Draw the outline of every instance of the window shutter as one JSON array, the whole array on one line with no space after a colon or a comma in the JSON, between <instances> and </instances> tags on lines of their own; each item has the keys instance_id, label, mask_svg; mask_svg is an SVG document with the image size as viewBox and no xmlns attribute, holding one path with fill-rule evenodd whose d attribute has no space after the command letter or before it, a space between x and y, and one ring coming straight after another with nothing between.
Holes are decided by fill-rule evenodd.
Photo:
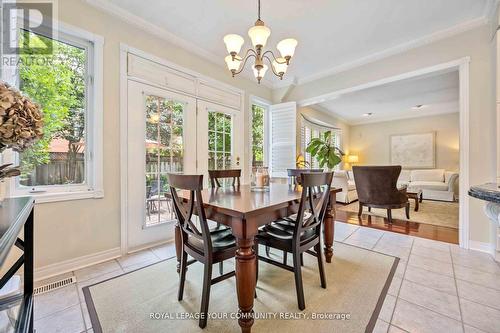
<instances>
[{"instance_id":1,"label":"window shutter","mask_svg":"<svg viewBox=\"0 0 500 333\"><path fill-rule=\"evenodd\" d=\"M271 177L278 177L287 178L287 168L295 168L296 158L296 102L289 102L270 106L271 137L270 144L270 167Z\"/></svg>"}]
</instances>

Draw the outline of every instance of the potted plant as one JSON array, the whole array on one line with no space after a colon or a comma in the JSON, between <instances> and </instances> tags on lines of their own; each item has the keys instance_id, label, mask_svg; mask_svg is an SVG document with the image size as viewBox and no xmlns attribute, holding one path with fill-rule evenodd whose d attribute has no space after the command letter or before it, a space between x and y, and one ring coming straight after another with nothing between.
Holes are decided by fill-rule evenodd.
<instances>
[{"instance_id":1,"label":"potted plant","mask_svg":"<svg viewBox=\"0 0 500 333\"><path fill-rule=\"evenodd\" d=\"M22 152L43 136L42 125L43 127L42 113L38 104L33 103L30 99L23 95L17 90L4 82L0 82L0 153L9 148L18 152ZM4 183L5 179L20 175L20 171L18 167L11 167L12 164L4 164L0 166L0 203L5 196Z\"/></svg>"},{"instance_id":2,"label":"potted plant","mask_svg":"<svg viewBox=\"0 0 500 333\"><path fill-rule=\"evenodd\" d=\"M331 170L338 164L342 161L342 156L345 155L343 151L334 145L331 131L327 131L319 138L312 138L306 149L306 152L310 153L313 158L316 158L321 168L325 167L329 170Z\"/></svg>"}]
</instances>

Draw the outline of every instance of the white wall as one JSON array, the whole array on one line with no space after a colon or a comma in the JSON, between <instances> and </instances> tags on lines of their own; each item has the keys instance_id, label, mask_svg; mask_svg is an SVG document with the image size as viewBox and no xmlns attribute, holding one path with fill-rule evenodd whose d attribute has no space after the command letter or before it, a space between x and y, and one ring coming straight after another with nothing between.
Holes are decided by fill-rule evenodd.
<instances>
[{"instance_id":1,"label":"white wall","mask_svg":"<svg viewBox=\"0 0 500 333\"><path fill-rule=\"evenodd\" d=\"M63 22L105 37L104 52L104 199L82 200L40 204L36 207L35 220L35 264L37 268L120 247L120 197L119 114L119 54L121 42L198 72L202 74L235 86L245 91L245 123L248 124L248 96L252 94L270 100L272 95L269 89L252 81L240 77L233 79L224 67L224 60L220 59L220 66L156 37L114 17L98 10L81 0L59 0L59 19ZM247 148L242 163L248 163L248 144ZM249 126L245 126L245 141L249 136Z\"/></svg>"},{"instance_id":2,"label":"white wall","mask_svg":"<svg viewBox=\"0 0 500 333\"><path fill-rule=\"evenodd\" d=\"M335 91L360 85L366 83L432 66L470 56L470 98L469 102L470 112L470 154L469 175L461 175L468 177L471 185L478 184L494 180L496 176L496 118L494 106L493 81L494 70L492 52L491 26L485 25L478 28L410 50L404 53L386 58L343 72L294 87L285 96L284 101L299 101ZM491 242L491 237L490 223L483 213L484 202L470 199L470 239L476 242L487 243ZM286 88L273 92L273 100L279 100Z\"/></svg>"},{"instance_id":3,"label":"white wall","mask_svg":"<svg viewBox=\"0 0 500 333\"><path fill-rule=\"evenodd\" d=\"M359 155L359 165L386 165L390 164L390 136L397 134L405 134L429 132L434 131L436 135L435 148L436 146L436 168L440 168L452 171L459 171L459 112L429 117L423 117L382 122L352 126L350 128L349 150L351 154Z\"/></svg>"}]
</instances>

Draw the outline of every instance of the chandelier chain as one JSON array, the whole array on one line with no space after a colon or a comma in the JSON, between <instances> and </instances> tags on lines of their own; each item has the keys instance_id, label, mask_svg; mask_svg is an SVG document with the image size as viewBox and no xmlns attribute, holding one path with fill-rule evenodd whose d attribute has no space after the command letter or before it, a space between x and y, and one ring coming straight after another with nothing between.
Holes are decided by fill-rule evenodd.
<instances>
[{"instance_id":1,"label":"chandelier chain","mask_svg":"<svg viewBox=\"0 0 500 333\"><path fill-rule=\"evenodd\" d=\"M261 20L261 2L262 1L258 0L258 19Z\"/></svg>"}]
</instances>

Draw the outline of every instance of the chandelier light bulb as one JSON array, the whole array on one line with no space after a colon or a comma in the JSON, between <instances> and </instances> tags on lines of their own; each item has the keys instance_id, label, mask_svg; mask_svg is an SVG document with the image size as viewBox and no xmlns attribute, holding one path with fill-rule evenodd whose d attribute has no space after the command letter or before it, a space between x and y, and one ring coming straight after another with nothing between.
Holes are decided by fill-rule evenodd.
<instances>
[{"instance_id":1,"label":"chandelier light bulb","mask_svg":"<svg viewBox=\"0 0 500 333\"><path fill-rule=\"evenodd\" d=\"M238 54L240 52L241 48L244 43L244 38L236 34L228 34L223 39L226 46L226 48L229 54L234 55Z\"/></svg>"},{"instance_id":2,"label":"chandelier light bulb","mask_svg":"<svg viewBox=\"0 0 500 333\"><path fill-rule=\"evenodd\" d=\"M264 26L262 20L262 25L256 25L252 27L248 30L248 34L251 40L254 47L260 46L264 48L271 33L271 31L268 27Z\"/></svg>"},{"instance_id":3,"label":"chandelier light bulb","mask_svg":"<svg viewBox=\"0 0 500 333\"><path fill-rule=\"evenodd\" d=\"M274 71L278 74L282 75L286 73L288 66L285 58L276 58L278 59L274 60L272 66L273 64Z\"/></svg>"},{"instance_id":4,"label":"chandelier light bulb","mask_svg":"<svg viewBox=\"0 0 500 333\"><path fill-rule=\"evenodd\" d=\"M254 76L258 79L259 83L261 78L262 79L265 75L268 69L268 66L264 64L263 66L262 64L262 68L258 69L258 68L254 66L253 68Z\"/></svg>"},{"instance_id":5,"label":"chandelier light bulb","mask_svg":"<svg viewBox=\"0 0 500 333\"><path fill-rule=\"evenodd\" d=\"M225 61L229 70L232 71L238 71L240 67L241 63L241 58L239 57L235 57L233 61L233 55L229 55L225 57Z\"/></svg>"},{"instance_id":6,"label":"chandelier light bulb","mask_svg":"<svg viewBox=\"0 0 500 333\"><path fill-rule=\"evenodd\" d=\"M297 40L296 40L292 38L288 38L281 41L277 44L277 48L279 51L282 57L288 60L294 55L295 49L298 43Z\"/></svg>"}]
</instances>

